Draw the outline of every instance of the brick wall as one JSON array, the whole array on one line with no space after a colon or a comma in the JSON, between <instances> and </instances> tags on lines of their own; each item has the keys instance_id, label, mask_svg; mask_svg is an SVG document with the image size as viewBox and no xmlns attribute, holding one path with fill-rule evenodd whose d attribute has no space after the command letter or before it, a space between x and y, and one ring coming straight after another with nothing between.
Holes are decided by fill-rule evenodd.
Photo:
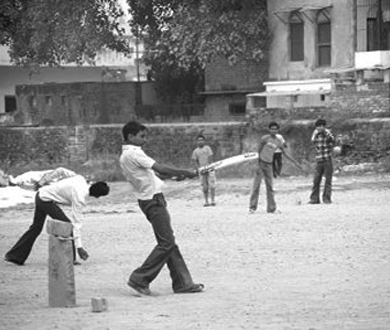
<instances>
[{"instance_id":1,"label":"brick wall","mask_svg":"<svg viewBox=\"0 0 390 330\"><path fill-rule=\"evenodd\" d=\"M329 106L315 107L275 108L266 108L257 106L256 97L251 95L251 99L247 103L247 119L259 124L273 120L279 121L304 120L313 120L319 118L325 118L334 122L339 122L353 118L390 118L390 84L382 81L376 82L366 82L360 85L353 83L339 83L335 84L331 94L329 94Z\"/></svg>"},{"instance_id":2,"label":"brick wall","mask_svg":"<svg viewBox=\"0 0 390 330\"><path fill-rule=\"evenodd\" d=\"M360 118L364 117L368 118L379 117L390 117L390 84L382 81L374 82L367 82L360 84L345 83L341 84L339 83L335 85L335 88L330 97L330 108L335 111L345 114L349 117Z\"/></svg>"}]
</instances>

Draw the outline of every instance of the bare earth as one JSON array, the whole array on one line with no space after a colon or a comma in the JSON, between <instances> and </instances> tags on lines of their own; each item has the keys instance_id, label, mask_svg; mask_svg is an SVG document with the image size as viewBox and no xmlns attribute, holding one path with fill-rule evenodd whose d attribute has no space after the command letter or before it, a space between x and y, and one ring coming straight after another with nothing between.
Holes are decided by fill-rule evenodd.
<instances>
[{"instance_id":1,"label":"bare earth","mask_svg":"<svg viewBox=\"0 0 390 330\"><path fill-rule=\"evenodd\" d=\"M247 211L251 179L221 179L218 183L217 207L204 209L198 180L167 182L166 195L178 243L196 282L205 283L206 291L199 294L176 295L172 293L168 271L164 269L151 286L153 296L140 298L125 284L132 269L140 265L154 246L154 238L149 224L128 195L126 183L112 183L112 196L91 202L85 211L84 244L91 256L89 260L76 268L77 308L48 308L48 237L45 232L39 237L25 266L17 266L0 260L0 329L254 329L390 329L390 175L372 175L340 177L334 182L334 203L330 205L306 205L311 187L311 177L282 178L275 181L276 198L281 214L270 215L265 212L265 193L262 185L258 212L250 216ZM4 254L30 224L33 214L33 204L0 210L0 254ZM96 313L91 312L91 300L94 296L108 299L108 312Z\"/></svg>"}]
</instances>

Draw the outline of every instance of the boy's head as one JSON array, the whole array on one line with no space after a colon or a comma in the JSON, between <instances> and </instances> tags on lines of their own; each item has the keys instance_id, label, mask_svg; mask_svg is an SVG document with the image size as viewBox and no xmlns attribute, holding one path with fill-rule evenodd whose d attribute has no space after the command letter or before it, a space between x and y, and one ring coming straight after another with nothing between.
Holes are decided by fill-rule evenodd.
<instances>
[{"instance_id":1,"label":"boy's head","mask_svg":"<svg viewBox=\"0 0 390 330\"><path fill-rule=\"evenodd\" d=\"M279 128L280 128L278 123L274 121L272 122L270 122L268 126L270 133L273 136L275 136L279 130Z\"/></svg>"},{"instance_id":2,"label":"boy's head","mask_svg":"<svg viewBox=\"0 0 390 330\"><path fill-rule=\"evenodd\" d=\"M315 123L316 130L319 132L321 132L325 130L326 122L324 119L318 119Z\"/></svg>"},{"instance_id":3,"label":"boy's head","mask_svg":"<svg viewBox=\"0 0 390 330\"><path fill-rule=\"evenodd\" d=\"M322 119L318 119L315 123L315 126L316 128L321 126L325 127L326 125L326 120Z\"/></svg>"},{"instance_id":4,"label":"boy's head","mask_svg":"<svg viewBox=\"0 0 390 330\"><path fill-rule=\"evenodd\" d=\"M205 144L205 138L203 134L199 134L197 137L196 141L198 146L199 147L203 147Z\"/></svg>"},{"instance_id":5,"label":"boy's head","mask_svg":"<svg viewBox=\"0 0 390 330\"><path fill-rule=\"evenodd\" d=\"M89 192L90 196L92 196L98 198L101 196L105 196L109 194L109 191L110 189L106 182L100 181L99 182L93 183L89 188Z\"/></svg>"},{"instance_id":6,"label":"boy's head","mask_svg":"<svg viewBox=\"0 0 390 330\"><path fill-rule=\"evenodd\" d=\"M147 128L147 127L135 121L132 121L123 126L122 133L124 140L124 141L137 146L141 146L146 142Z\"/></svg>"}]
</instances>

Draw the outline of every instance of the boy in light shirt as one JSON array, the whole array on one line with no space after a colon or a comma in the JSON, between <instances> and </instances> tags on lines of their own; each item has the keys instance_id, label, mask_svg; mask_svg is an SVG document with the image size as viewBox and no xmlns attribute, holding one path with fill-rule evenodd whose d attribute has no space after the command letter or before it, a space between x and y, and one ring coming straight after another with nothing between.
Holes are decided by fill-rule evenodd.
<instances>
[{"instance_id":1,"label":"boy in light shirt","mask_svg":"<svg viewBox=\"0 0 390 330\"><path fill-rule=\"evenodd\" d=\"M193 160L196 169L211 164L213 160L213 152L210 146L206 145L205 141L205 137L200 133L197 138L197 148L193 151L191 159ZM205 201L204 207L215 206L215 197L216 179L215 170L204 173L200 173L199 175L201 182L202 189ZM209 204L209 196L211 202Z\"/></svg>"},{"instance_id":2,"label":"boy in light shirt","mask_svg":"<svg viewBox=\"0 0 390 330\"><path fill-rule=\"evenodd\" d=\"M56 220L73 223L73 236L77 253L82 260L86 260L89 256L87 252L82 246L81 233L82 222L81 221L81 210L86 204L87 197L92 196L96 198L109 194L109 186L104 182L99 182L89 185L83 176L76 175L42 187L37 193L35 199L35 210L33 222L29 228L20 238L16 243L5 255L5 261L19 265L23 265L29 256L35 242L42 231L47 215ZM59 205L71 206L72 213L69 217L62 210Z\"/></svg>"},{"instance_id":3,"label":"boy in light shirt","mask_svg":"<svg viewBox=\"0 0 390 330\"><path fill-rule=\"evenodd\" d=\"M300 166L290 155L286 153L285 148L281 140L276 135L279 129L279 125L275 122L271 122L268 127L269 129L269 134L264 135L260 140L259 149L259 160L258 167L256 171L250 198L249 212L253 213L257 210L260 188L260 187L263 176L265 181L267 194L267 213L276 213L276 205L274 197L273 184L273 171L272 164L275 151L278 147L282 151L283 155L301 170L302 170Z\"/></svg>"}]
</instances>

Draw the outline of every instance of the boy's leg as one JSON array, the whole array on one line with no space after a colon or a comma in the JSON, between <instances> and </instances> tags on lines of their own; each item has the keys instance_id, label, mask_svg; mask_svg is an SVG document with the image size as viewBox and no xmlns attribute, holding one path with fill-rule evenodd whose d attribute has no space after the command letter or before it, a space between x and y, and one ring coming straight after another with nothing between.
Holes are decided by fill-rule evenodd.
<instances>
[{"instance_id":1,"label":"boy's leg","mask_svg":"<svg viewBox=\"0 0 390 330\"><path fill-rule=\"evenodd\" d=\"M37 238L40 234L43 228L44 223L47 215L40 207L38 200L39 200L38 194L36 194L35 199L35 208L33 221L29 228L19 239L11 249L7 252L5 256L6 260L22 265L27 259Z\"/></svg>"},{"instance_id":2,"label":"boy's leg","mask_svg":"<svg viewBox=\"0 0 390 330\"><path fill-rule=\"evenodd\" d=\"M271 213L275 212L276 208L276 205L274 197L273 184L273 172L272 165L270 164L261 163L261 167L264 175L266 187L267 195L267 213Z\"/></svg>"},{"instance_id":3,"label":"boy's leg","mask_svg":"<svg viewBox=\"0 0 390 330\"><path fill-rule=\"evenodd\" d=\"M166 208L166 204L162 194L156 194L152 200L144 201L138 201L141 209L151 224L157 241L157 244L145 261L141 266L132 272L128 280L144 288L148 288L149 284L153 281L160 272L164 265L168 263L173 283L173 287L176 289L193 285L192 279L177 245L176 244L169 213Z\"/></svg>"},{"instance_id":4,"label":"boy's leg","mask_svg":"<svg viewBox=\"0 0 390 330\"><path fill-rule=\"evenodd\" d=\"M330 160L324 163L324 170L325 182L323 194L322 198L324 203L329 204L332 202L331 196L332 194L332 185L333 167L332 160Z\"/></svg>"},{"instance_id":5,"label":"boy's leg","mask_svg":"<svg viewBox=\"0 0 390 330\"><path fill-rule=\"evenodd\" d=\"M215 200L216 182L216 175L215 171L212 171L208 173L208 185L210 192L210 201L212 206L216 205L215 204Z\"/></svg>"},{"instance_id":6,"label":"boy's leg","mask_svg":"<svg viewBox=\"0 0 390 330\"><path fill-rule=\"evenodd\" d=\"M282 165L282 157L283 159L282 153L277 153L276 163L277 167L276 165L277 171L277 176L280 176L281 175L282 167L283 163Z\"/></svg>"},{"instance_id":7,"label":"boy's leg","mask_svg":"<svg viewBox=\"0 0 390 330\"><path fill-rule=\"evenodd\" d=\"M208 193L209 189L208 180L208 173L205 173L200 175L202 191L204 196L205 204L204 206L208 206L209 204L209 197Z\"/></svg>"},{"instance_id":8,"label":"boy's leg","mask_svg":"<svg viewBox=\"0 0 390 330\"><path fill-rule=\"evenodd\" d=\"M273 177L276 178L277 178L277 172L278 174L277 167L277 153L274 153L273 158L272 165L273 173Z\"/></svg>"},{"instance_id":9,"label":"boy's leg","mask_svg":"<svg viewBox=\"0 0 390 330\"><path fill-rule=\"evenodd\" d=\"M260 187L262 178L262 174L259 163L256 169L253 183L251 193L249 204L249 209L253 211L257 210L258 203L259 197Z\"/></svg>"},{"instance_id":10,"label":"boy's leg","mask_svg":"<svg viewBox=\"0 0 390 330\"><path fill-rule=\"evenodd\" d=\"M319 199L320 191L320 186L324 170L323 162L318 162L320 163L316 163L313 181L312 192L310 196L310 199L309 203L312 204L319 204L320 202L320 197Z\"/></svg>"}]
</instances>

